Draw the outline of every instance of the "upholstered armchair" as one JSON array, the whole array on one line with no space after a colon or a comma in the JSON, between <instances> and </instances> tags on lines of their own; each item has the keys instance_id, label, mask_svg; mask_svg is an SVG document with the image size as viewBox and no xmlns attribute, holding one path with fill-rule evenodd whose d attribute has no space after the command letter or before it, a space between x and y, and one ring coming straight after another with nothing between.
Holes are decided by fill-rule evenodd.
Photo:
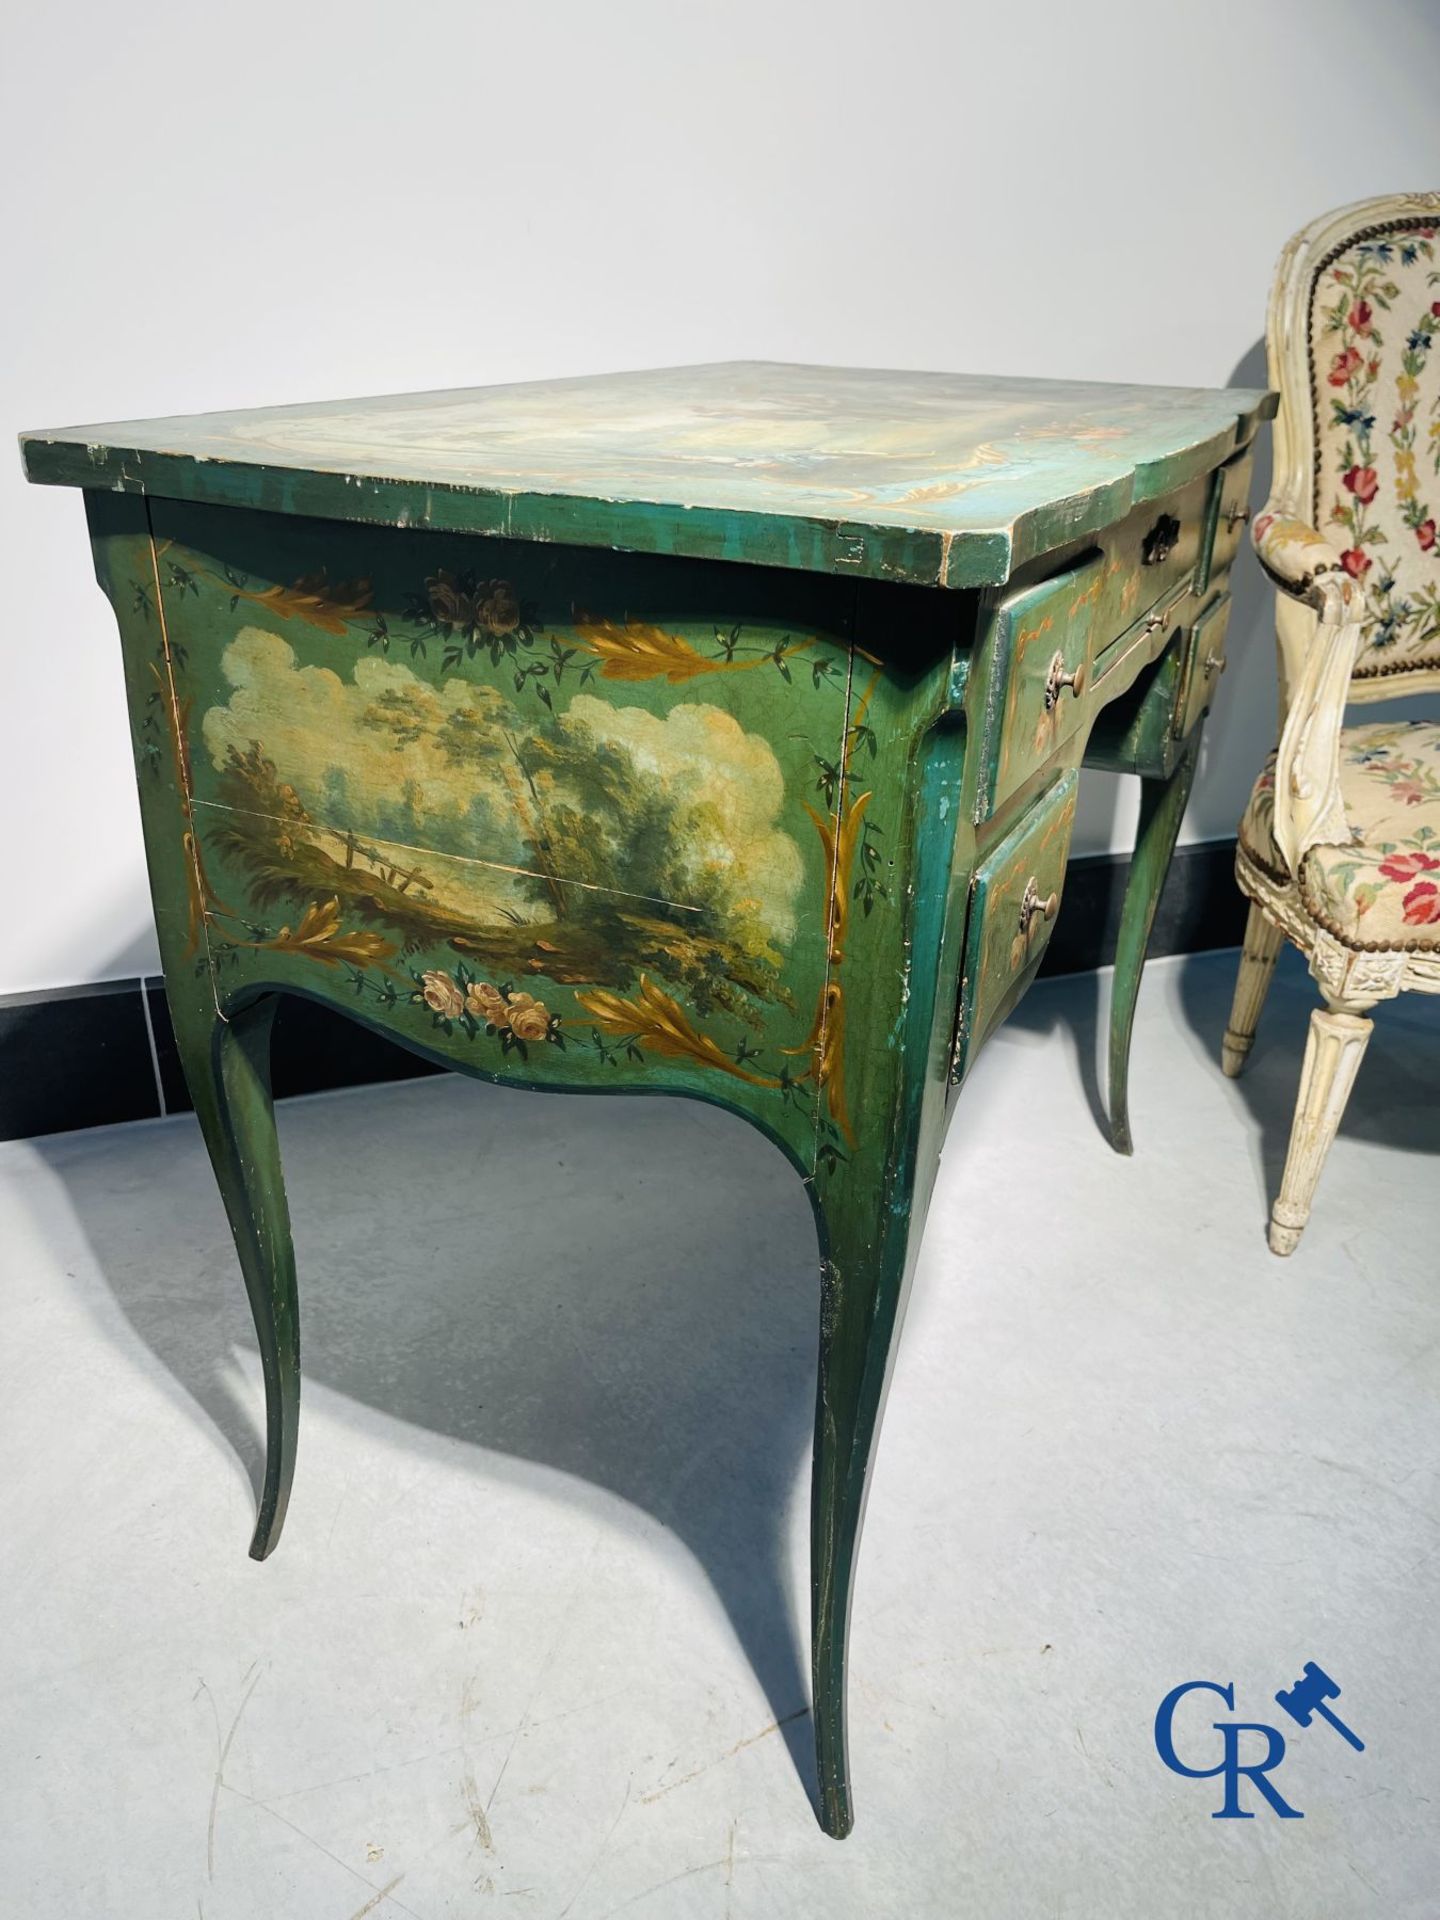
<instances>
[{"instance_id":1,"label":"upholstered armchair","mask_svg":"<svg viewBox=\"0 0 1440 1920\"><path fill-rule=\"evenodd\" d=\"M1232 1078L1244 1067L1282 940L1303 950L1325 1003L1312 1016L1286 1165L1268 1234L1276 1254L1294 1251L1372 1030L1371 1007L1406 990L1440 993L1440 723L1409 720L1345 726L1345 706L1440 688L1440 193L1375 199L1325 216L1295 236L1282 255L1271 297L1267 334L1270 380L1281 391L1271 498L1252 526L1255 550L1276 588L1281 720L1279 742L1262 771L1240 824L1236 873L1251 906L1222 1064Z\"/></svg>"}]
</instances>

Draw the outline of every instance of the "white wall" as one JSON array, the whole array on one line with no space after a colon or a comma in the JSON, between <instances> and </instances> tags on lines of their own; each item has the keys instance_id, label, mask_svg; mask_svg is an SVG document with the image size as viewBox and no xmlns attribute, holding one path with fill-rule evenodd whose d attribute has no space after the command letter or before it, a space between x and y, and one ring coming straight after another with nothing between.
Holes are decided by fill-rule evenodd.
<instances>
[{"instance_id":1,"label":"white wall","mask_svg":"<svg viewBox=\"0 0 1440 1920\"><path fill-rule=\"evenodd\" d=\"M0 96L1 255L11 269L0 327L0 416L8 429L743 356L1189 384L1263 379L1255 353L1273 259L1288 233L1321 209L1398 186L1440 186L1440 10L1429 0L1017 4L729 4L316 0L51 4L7 14ZM0 775L7 843L0 992L117 976L156 968L114 630L91 576L80 500L73 492L25 487L14 453L0 461L7 600ZM1272 729L1273 682L1264 597L1247 558L1244 601L1186 837L1229 834ZM1080 851L1127 843L1132 797L1097 775L1086 782Z\"/></svg>"}]
</instances>

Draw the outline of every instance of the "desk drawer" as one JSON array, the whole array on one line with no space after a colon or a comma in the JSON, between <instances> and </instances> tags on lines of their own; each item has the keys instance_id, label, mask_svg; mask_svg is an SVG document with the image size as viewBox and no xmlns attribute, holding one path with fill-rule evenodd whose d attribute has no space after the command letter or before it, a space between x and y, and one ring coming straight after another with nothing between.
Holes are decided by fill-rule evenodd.
<instances>
[{"instance_id":1,"label":"desk drawer","mask_svg":"<svg viewBox=\"0 0 1440 1920\"><path fill-rule=\"evenodd\" d=\"M1144 610L1163 602L1176 587L1198 567L1204 547L1213 476L1208 473L1160 501L1150 501L1130 514L1107 543L1112 569L1121 586L1117 600L1107 607L1105 642L1123 630Z\"/></svg>"},{"instance_id":2,"label":"desk drawer","mask_svg":"<svg viewBox=\"0 0 1440 1920\"><path fill-rule=\"evenodd\" d=\"M995 619L994 642L1005 689L996 724L992 724L982 782L980 817L987 817L1048 760L1076 728L1084 714L1084 698L1092 677L1092 640L1107 581L1105 556L1095 551L1064 572L1016 594L1001 606Z\"/></svg>"},{"instance_id":3,"label":"desk drawer","mask_svg":"<svg viewBox=\"0 0 1440 1920\"><path fill-rule=\"evenodd\" d=\"M1012 1008L1037 970L1059 907L1075 811L1078 774L1073 769L1054 785L980 863L973 878L951 1078L953 1084L962 1078L983 1040Z\"/></svg>"},{"instance_id":4,"label":"desk drawer","mask_svg":"<svg viewBox=\"0 0 1440 1920\"><path fill-rule=\"evenodd\" d=\"M975 820L984 821L1054 758L1057 749L1087 720L1095 705L1092 693L1099 673L1111 669L1129 648L1117 648L1117 640L1151 639L1166 622L1157 619L1147 631L1141 624L1146 610L1163 612L1178 603L1200 560L1207 533L1207 503L1214 503L1213 475L1207 474L1160 500L1144 503L1061 573L1011 593L995 612L990 634L994 671L976 791Z\"/></svg>"},{"instance_id":5,"label":"desk drawer","mask_svg":"<svg viewBox=\"0 0 1440 1920\"><path fill-rule=\"evenodd\" d=\"M1218 470L1215 476L1215 495L1213 505L1213 528L1204 564L1197 580L1197 588L1202 592L1211 579L1222 575L1230 568L1244 536L1245 527L1250 517L1249 498L1253 465L1252 450L1247 447Z\"/></svg>"},{"instance_id":6,"label":"desk drawer","mask_svg":"<svg viewBox=\"0 0 1440 1920\"><path fill-rule=\"evenodd\" d=\"M1193 600L1190 581L1183 581L1171 589L1137 621L1097 653L1094 664L1094 682L1098 686L1123 665L1137 649L1143 649L1149 658L1163 650L1180 629Z\"/></svg>"},{"instance_id":7,"label":"desk drawer","mask_svg":"<svg viewBox=\"0 0 1440 1920\"><path fill-rule=\"evenodd\" d=\"M1181 686L1175 709L1174 731L1177 738L1187 737L1213 699L1225 666L1225 641L1232 600L1228 593L1219 593L1195 620L1190 636Z\"/></svg>"}]
</instances>

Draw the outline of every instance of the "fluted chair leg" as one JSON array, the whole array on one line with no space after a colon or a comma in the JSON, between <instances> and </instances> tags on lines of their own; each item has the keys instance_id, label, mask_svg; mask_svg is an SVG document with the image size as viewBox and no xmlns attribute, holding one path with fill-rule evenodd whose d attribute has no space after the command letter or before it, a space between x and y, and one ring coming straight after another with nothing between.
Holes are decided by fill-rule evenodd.
<instances>
[{"instance_id":1,"label":"fluted chair leg","mask_svg":"<svg viewBox=\"0 0 1440 1920\"><path fill-rule=\"evenodd\" d=\"M1257 902L1251 901L1230 1017L1222 1045L1222 1070L1227 1077L1239 1077L1248 1056L1284 937L1282 930L1268 921Z\"/></svg>"},{"instance_id":2,"label":"fluted chair leg","mask_svg":"<svg viewBox=\"0 0 1440 1920\"><path fill-rule=\"evenodd\" d=\"M1270 1250L1282 1256L1294 1251L1308 1220L1317 1183L1346 1106L1374 1024L1359 1008L1324 1007L1312 1013L1302 1075L1280 1194L1272 1210L1269 1237Z\"/></svg>"}]
</instances>

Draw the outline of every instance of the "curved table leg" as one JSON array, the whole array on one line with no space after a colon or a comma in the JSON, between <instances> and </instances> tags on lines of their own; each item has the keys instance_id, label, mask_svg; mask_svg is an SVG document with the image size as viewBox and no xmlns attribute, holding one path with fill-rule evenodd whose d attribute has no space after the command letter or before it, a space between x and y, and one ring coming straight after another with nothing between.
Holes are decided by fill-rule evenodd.
<instances>
[{"instance_id":1,"label":"curved table leg","mask_svg":"<svg viewBox=\"0 0 1440 1920\"><path fill-rule=\"evenodd\" d=\"M209 976L167 988L180 1058L230 1222L255 1321L266 1392L266 1454L263 1487L250 1554L263 1560L277 1543L285 1515L295 1464L300 1384L298 1309L294 1256L279 1154L270 1079L270 1038L278 995L266 994L222 1018L214 1007Z\"/></svg>"},{"instance_id":2,"label":"curved table leg","mask_svg":"<svg viewBox=\"0 0 1440 1920\"><path fill-rule=\"evenodd\" d=\"M1116 1151L1129 1155L1133 1150L1128 1108L1128 1068L1134 1016L1150 933L1196 770L1202 726L1196 725L1177 766L1168 778L1142 777L1141 811L1135 851L1128 878L1117 944L1111 1001L1108 1075L1111 1140Z\"/></svg>"},{"instance_id":3,"label":"curved table leg","mask_svg":"<svg viewBox=\"0 0 1440 1920\"><path fill-rule=\"evenodd\" d=\"M871 1236L860 1227L831 1238L822 1270L821 1328L812 1487L812 1647L814 1715L822 1828L834 1838L843 1838L853 1827L846 1700L847 1645L858 1545L872 1461L918 1235L908 1233L908 1196L900 1231L887 1231L893 1216L882 1195L876 1195Z\"/></svg>"},{"instance_id":4,"label":"curved table leg","mask_svg":"<svg viewBox=\"0 0 1440 1920\"><path fill-rule=\"evenodd\" d=\"M883 1409L949 1110L947 1077L958 981L957 949L971 874L953 861L963 763L954 731L935 727L920 752L915 794L896 843L911 850L905 921L871 923L868 958L845 960L854 989L845 1019L848 1100L860 1136L829 1167L821 1145L811 1188L821 1236L820 1338L812 1478L811 1566L813 1700L821 1826L838 1839L854 1826L846 1702L847 1653L858 1545ZM840 943L832 930L832 961L841 966ZM886 925L883 947L874 929ZM864 949L867 936L851 931Z\"/></svg>"}]
</instances>

